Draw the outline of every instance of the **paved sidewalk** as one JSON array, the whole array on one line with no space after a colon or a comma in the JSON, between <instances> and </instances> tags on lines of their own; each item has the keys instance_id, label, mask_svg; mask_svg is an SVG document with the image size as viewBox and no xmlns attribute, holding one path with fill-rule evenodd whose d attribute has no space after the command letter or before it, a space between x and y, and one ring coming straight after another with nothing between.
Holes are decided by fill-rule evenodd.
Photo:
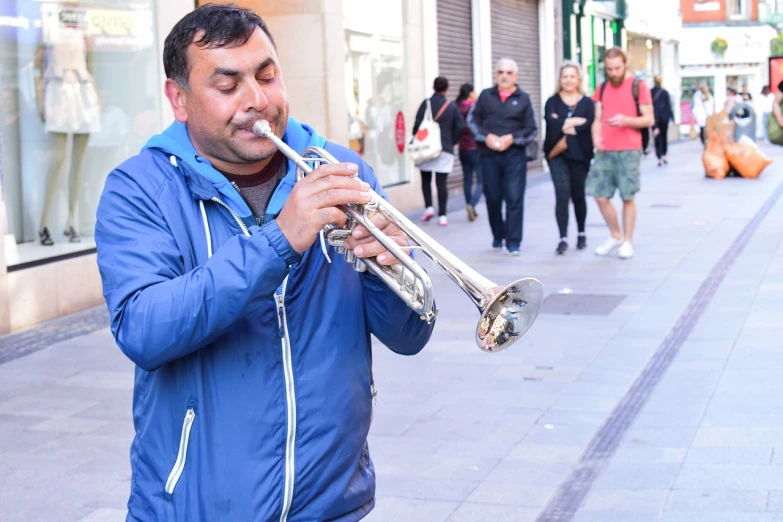
<instances>
[{"instance_id":1,"label":"paved sidewalk","mask_svg":"<svg viewBox=\"0 0 783 522\"><path fill-rule=\"evenodd\" d=\"M425 226L433 237L485 276L502 285L524 275L541 279L548 297L546 310L525 338L505 353L485 354L472 341L479 314L456 286L431 266L440 313L432 342L420 355L405 359L377 345L373 362L379 397L369 443L378 474L377 507L368 521L527 521L555 511L556 494L569 484L597 434L611 427L616 438L576 512L540 520L617 521L783 521L783 383L777 376L783 368L783 198L770 207L725 276L659 382L643 386L644 407L621 426L614 411L633 390L634 380L644 375L678 320L700 303L691 301L738 237L783 182L783 149L764 147L776 160L758 180L703 178L698 143L673 146L670 166L656 169L654 158L645 158L634 259L598 258L591 251L607 234L594 204L588 214L589 250L558 257L553 254L558 241L551 183L535 183L526 196L525 242L519 259L493 253L483 203L478 222L468 223L462 211L450 214L450 227ZM130 420L132 369L104 328L0 365L0 521L123 521L129 485L128 450L133 433ZM572 220L571 247L575 244L576 230Z\"/></svg>"}]
</instances>

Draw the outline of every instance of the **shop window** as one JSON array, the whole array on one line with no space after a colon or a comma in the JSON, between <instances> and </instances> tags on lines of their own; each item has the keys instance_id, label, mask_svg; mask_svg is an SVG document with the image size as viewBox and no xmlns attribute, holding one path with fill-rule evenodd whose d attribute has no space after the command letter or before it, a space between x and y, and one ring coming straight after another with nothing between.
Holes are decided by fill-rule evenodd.
<instances>
[{"instance_id":1,"label":"shop window","mask_svg":"<svg viewBox=\"0 0 783 522\"><path fill-rule=\"evenodd\" d=\"M750 11L749 0L727 0L727 17L730 19L739 19L746 20L750 18Z\"/></svg>"},{"instance_id":2,"label":"shop window","mask_svg":"<svg viewBox=\"0 0 783 522\"><path fill-rule=\"evenodd\" d=\"M399 113L410 126L416 114L404 114L406 80L404 62L403 27L403 8L401 0L392 0L385 2L368 2L361 0L344 0L345 26L345 79L348 114L350 147L359 153L373 168L381 184L386 187L409 181L409 172L404 153L399 151L397 131Z\"/></svg>"},{"instance_id":3,"label":"shop window","mask_svg":"<svg viewBox=\"0 0 783 522\"><path fill-rule=\"evenodd\" d=\"M0 2L0 144L0 169L6 209L6 258L8 266L39 261L95 248L93 236L97 205L107 174L122 161L136 153L151 134L160 130L160 89L154 21L155 0L136 0L131 4L118 0L60 1L19 0Z\"/></svg>"}]
</instances>

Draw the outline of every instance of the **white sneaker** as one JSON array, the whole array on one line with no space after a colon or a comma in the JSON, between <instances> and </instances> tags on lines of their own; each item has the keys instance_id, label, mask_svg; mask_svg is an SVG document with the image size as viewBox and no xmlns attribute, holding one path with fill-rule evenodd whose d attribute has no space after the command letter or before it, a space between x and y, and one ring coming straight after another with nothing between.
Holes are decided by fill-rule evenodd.
<instances>
[{"instance_id":1,"label":"white sneaker","mask_svg":"<svg viewBox=\"0 0 783 522\"><path fill-rule=\"evenodd\" d=\"M628 259L634 256L634 251L631 243L625 240L619 248L618 255L620 259Z\"/></svg>"},{"instance_id":2,"label":"white sneaker","mask_svg":"<svg viewBox=\"0 0 783 522\"><path fill-rule=\"evenodd\" d=\"M595 254L601 256L605 256L611 253L615 249L620 247L623 243L623 239L617 239L610 237L608 239L595 249Z\"/></svg>"},{"instance_id":3,"label":"white sneaker","mask_svg":"<svg viewBox=\"0 0 783 522\"><path fill-rule=\"evenodd\" d=\"M447 216L440 216L438 222L439 226L446 226L448 225L448 221Z\"/></svg>"},{"instance_id":4,"label":"white sneaker","mask_svg":"<svg viewBox=\"0 0 783 522\"><path fill-rule=\"evenodd\" d=\"M433 207L427 207L421 219L422 222L426 222L428 221L435 216L435 211Z\"/></svg>"}]
</instances>

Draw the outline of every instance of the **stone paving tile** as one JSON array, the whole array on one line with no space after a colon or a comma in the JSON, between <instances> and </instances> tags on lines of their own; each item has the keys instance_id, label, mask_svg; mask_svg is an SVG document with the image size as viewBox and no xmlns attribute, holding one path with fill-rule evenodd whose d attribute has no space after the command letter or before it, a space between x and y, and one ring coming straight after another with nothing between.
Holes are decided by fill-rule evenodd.
<instances>
[{"instance_id":1,"label":"stone paving tile","mask_svg":"<svg viewBox=\"0 0 783 522\"><path fill-rule=\"evenodd\" d=\"M685 466L701 466L713 464L724 465L767 465L772 463L773 455L773 448L769 447L691 447L685 459Z\"/></svg>"},{"instance_id":2,"label":"stone paving tile","mask_svg":"<svg viewBox=\"0 0 783 522\"><path fill-rule=\"evenodd\" d=\"M769 491L768 494L767 507L767 511L772 512L783 512L783 491Z\"/></svg>"},{"instance_id":3,"label":"stone paving tile","mask_svg":"<svg viewBox=\"0 0 783 522\"><path fill-rule=\"evenodd\" d=\"M661 522L695 522L693 520L709 522L783 522L783 514L765 513L752 513L729 511L718 513L707 513L701 512L695 513L690 511L680 512L671 511L664 512L658 520Z\"/></svg>"},{"instance_id":4,"label":"stone paving tile","mask_svg":"<svg viewBox=\"0 0 783 522\"><path fill-rule=\"evenodd\" d=\"M478 480L464 480L439 477L435 478L416 476L398 476L388 473L381 468L377 474L377 487L379 491L383 491L383 495L393 497L462 502L468 498L480 483Z\"/></svg>"},{"instance_id":5,"label":"stone paving tile","mask_svg":"<svg viewBox=\"0 0 783 522\"><path fill-rule=\"evenodd\" d=\"M664 506L669 493L669 488L662 489L633 489L599 490L592 493L587 499L581 510L586 512L595 511L612 512L610 511L649 513L660 512Z\"/></svg>"},{"instance_id":6,"label":"stone paving tile","mask_svg":"<svg viewBox=\"0 0 783 522\"><path fill-rule=\"evenodd\" d=\"M536 508L529 508L512 506L496 505L491 505L475 503L462 503L447 520L450 522L493 522L503 520L519 522L532 522L536 519L539 510Z\"/></svg>"},{"instance_id":7,"label":"stone paving tile","mask_svg":"<svg viewBox=\"0 0 783 522\"><path fill-rule=\"evenodd\" d=\"M124 522L126 519L127 509L121 509L99 508L89 514L85 517L79 520L79 522Z\"/></svg>"},{"instance_id":8,"label":"stone paving tile","mask_svg":"<svg viewBox=\"0 0 783 522\"><path fill-rule=\"evenodd\" d=\"M765 490L709 490L687 489L678 489L670 492L665 508L668 511L684 512L689 511L703 513L725 512L729 511L740 512L767 512L768 492Z\"/></svg>"},{"instance_id":9,"label":"stone paving tile","mask_svg":"<svg viewBox=\"0 0 783 522\"><path fill-rule=\"evenodd\" d=\"M779 467L767 465L718 465L712 464L705 466L684 466L676 478L674 489L717 489L740 490L783 490L783 474Z\"/></svg>"},{"instance_id":10,"label":"stone paving tile","mask_svg":"<svg viewBox=\"0 0 783 522\"><path fill-rule=\"evenodd\" d=\"M418 522L446 522L449 517L459 506L458 502L431 500L412 499L377 495L375 509L364 519L368 522L397 522L401 521Z\"/></svg>"}]
</instances>

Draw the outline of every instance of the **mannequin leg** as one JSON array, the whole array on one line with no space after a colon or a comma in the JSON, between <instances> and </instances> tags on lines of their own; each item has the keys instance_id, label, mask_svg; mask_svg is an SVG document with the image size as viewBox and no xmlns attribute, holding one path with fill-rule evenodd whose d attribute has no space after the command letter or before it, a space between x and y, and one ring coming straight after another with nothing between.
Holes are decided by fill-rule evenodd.
<instances>
[{"instance_id":1,"label":"mannequin leg","mask_svg":"<svg viewBox=\"0 0 783 522\"><path fill-rule=\"evenodd\" d=\"M50 170L46 196L42 217L39 229L39 235L41 244L48 246L53 244L50 232L48 228L51 208L58 182L61 169L62 169L65 156L67 140L67 134L61 133L55 133L55 160Z\"/></svg>"},{"instance_id":2,"label":"mannequin leg","mask_svg":"<svg viewBox=\"0 0 783 522\"><path fill-rule=\"evenodd\" d=\"M72 175L70 191L68 220L67 221L65 235L69 237L69 242L76 242L80 241L80 236L75 227L75 217L80 191L80 182L82 167L84 156L88 142L89 134L75 134L73 137L74 142L73 149L74 159L72 163L74 171Z\"/></svg>"}]
</instances>

